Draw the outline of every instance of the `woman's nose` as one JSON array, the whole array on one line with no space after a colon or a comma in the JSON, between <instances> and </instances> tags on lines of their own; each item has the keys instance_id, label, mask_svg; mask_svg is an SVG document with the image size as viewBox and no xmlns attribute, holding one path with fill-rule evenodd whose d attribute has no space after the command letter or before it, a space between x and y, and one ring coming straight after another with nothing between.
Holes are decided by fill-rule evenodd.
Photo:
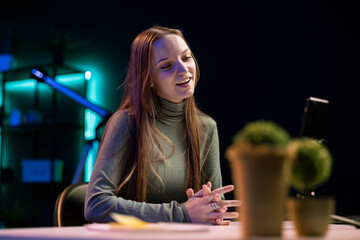
<instances>
[{"instance_id":1,"label":"woman's nose","mask_svg":"<svg viewBox=\"0 0 360 240\"><path fill-rule=\"evenodd\" d=\"M178 62L178 72L177 70L178 75L181 75L188 72L188 69L186 65L182 62Z\"/></svg>"}]
</instances>

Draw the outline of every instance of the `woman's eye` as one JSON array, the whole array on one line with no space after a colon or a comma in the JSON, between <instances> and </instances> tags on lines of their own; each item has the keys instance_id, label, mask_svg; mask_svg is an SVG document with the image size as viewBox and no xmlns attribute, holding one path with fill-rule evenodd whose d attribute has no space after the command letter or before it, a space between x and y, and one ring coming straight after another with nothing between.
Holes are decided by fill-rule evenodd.
<instances>
[{"instance_id":1,"label":"woman's eye","mask_svg":"<svg viewBox=\"0 0 360 240\"><path fill-rule=\"evenodd\" d=\"M183 58L183 62L184 60L185 62L190 60L192 57L190 56L186 56Z\"/></svg>"},{"instance_id":2,"label":"woman's eye","mask_svg":"<svg viewBox=\"0 0 360 240\"><path fill-rule=\"evenodd\" d=\"M172 67L171 66L170 64L164 64L166 65L162 65L161 68L163 70L168 70Z\"/></svg>"}]
</instances>

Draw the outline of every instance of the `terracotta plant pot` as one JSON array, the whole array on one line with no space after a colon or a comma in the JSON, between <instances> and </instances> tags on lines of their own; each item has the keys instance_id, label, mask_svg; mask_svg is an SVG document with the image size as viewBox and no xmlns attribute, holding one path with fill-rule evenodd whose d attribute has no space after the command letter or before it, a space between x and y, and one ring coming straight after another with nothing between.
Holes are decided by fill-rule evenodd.
<instances>
[{"instance_id":1,"label":"terracotta plant pot","mask_svg":"<svg viewBox=\"0 0 360 240\"><path fill-rule=\"evenodd\" d=\"M335 204L335 199L330 197L326 198L321 198L314 197L310 198L301 199L297 198L290 198L286 200L288 214L290 219L293 220L298 236L323 236L327 233L328 226L331 222L331 215L334 214Z\"/></svg>"},{"instance_id":2,"label":"terracotta plant pot","mask_svg":"<svg viewBox=\"0 0 360 240\"><path fill-rule=\"evenodd\" d=\"M245 144L233 145L227 149L226 156L230 162L233 182L235 186L235 198L241 200L242 205L239 209L240 216L239 219L242 223L242 232L245 237L258 236L280 236L282 223L284 219L284 202L287 195L291 170L291 152L289 147L272 147L268 145L253 146Z\"/></svg>"}]
</instances>

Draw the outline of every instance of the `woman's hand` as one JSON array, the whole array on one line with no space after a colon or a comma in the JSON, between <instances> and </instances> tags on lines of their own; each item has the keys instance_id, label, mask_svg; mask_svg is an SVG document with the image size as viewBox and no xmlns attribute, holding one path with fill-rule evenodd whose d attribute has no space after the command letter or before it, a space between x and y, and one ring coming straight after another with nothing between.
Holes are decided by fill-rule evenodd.
<instances>
[{"instance_id":1,"label":"woman's hand","mask_svg":"<svg viewBox=\"0 0 360 240\"><path fill-rule=\"evenodd\" d=\"M188 199L192 197L202 197L204 195L203 188L200 190L199 190L195 195L193 190L192 188L188 188L186 192ZM211 188L212 186L211 182L209 182L205 185L210 189L210 194L211 192Z\"/></svg>"},{"instance_id":2,"label":"woman's hand","mask_svg":"<svg viewBox=\"0 0 360 240\"><path fill-rule=\"evenodd\" d=\"M192 197L203 197L203 196L211 193L211 189L212 185L211 182L209 182L205 185L203 185L203 188L196 193L194 195L194 192L192 188L189 188L186 192L188 199ZM232 185L229 185L213 190L214 193L222 194L230 192L234 190L234 186ZM205 190L207 192L204 192L204 186L205 186L209 187Z\"/></svg>"},{"instance_id":3,"label":"woman's hand","mask_svg":"<svg viewBox=\"0 0 360 240\"><path fill-rule=\"evenodd\" d=\"M193 223L209 223L223 225L228 225L231 223L229 220L223 221L224 217L226 219L238 218L238 212L227 212L229 206L230 207L240 206L241 201L236 200L228 200L222 201L220 195L231 191L234 189L234 185L230 185L216 189L211 192L211 184L209 181L201 190L196 193L190 188L186 192L188 200L185 204L188 210L189 215Z\"/></svg>"}]
</instances>

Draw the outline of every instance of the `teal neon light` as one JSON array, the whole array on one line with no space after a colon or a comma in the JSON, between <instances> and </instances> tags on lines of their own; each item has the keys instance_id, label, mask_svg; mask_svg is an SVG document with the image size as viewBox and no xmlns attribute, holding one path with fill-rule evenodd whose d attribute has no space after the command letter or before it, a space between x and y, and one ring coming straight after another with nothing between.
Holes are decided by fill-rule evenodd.
<instances>
[{"instance_id":1,"label":"teal neon light","mask_svg":"<svg viewBox=\"0 0 360 240\"><path fill-rule=\"evenodd\" d=\"M84 136L86 140L91 140L95 138L96 119L95 119L96 117L90 109L85 109L85 129Z\"/></svg>"},{"instance_id":2,"label":"teal neon light","mask_svg":"<svg viewBox=\"0 0 360 240\"><path fill-rule=\"evenodd\" d=\"M90 140L94 140L96 136L96 129L97 125L101 122L102 118L100 116L89 109L86 109L85 112L85 139L89 141ZM85 162L84 173L84 181L89 182L90 178L95 162L99 145L98 141L96 139L92 144L87 158ZM88 79L87 92L87 99L93 102L97 102L98 100L97 88L98 80L93 78Z\"/></svg>"},{"instance_id":3,"label":"teal neon light","mask_svg":"<svg viewBox=\"0 0 360 240\"><path fill-rule=\"evenodd\" d=\"M86 71L85 74L85 78L86 80L90 80L91 78L91 72L90 71Z\"/></svg>"},{"instance_id":4,"label":"teal neon light","mask_svg":"<svg viewBox=\"0 0 360 240\"><path fill-rule=\"evenodd\" d=\"M93 167L94 167L97 154L97 153L99 146L99 141L93 141L92 145L85 163L84 172L84 181L87 182L89 181L92 173Z\"/></svg>"},{"instance_id":5,"label":"teal neon light","mask_svg":"<svg viewBox=\"0 0 360 240\"><path fill-rule=\"evenodd\" d=\"M77 83L82 84L84 81L84 73L75 73L73 74L59 75L55 77L55 80L60 83L62 84L71 83L73 85Z\"/></svg>"},{"instance_id":6,"label":"teal neon light","mask_svg":"<svg viewBox=\"0 0 360 240\"><path fill-rule=\"evenodd\" d=\"M37 83L38 82L34 79L26 79L22 80L14 81L10 82L6 82L5 86L5 90L8 91L19 91L23 90L25 91L35 87Z\"/></svg>"}]
</instances>

